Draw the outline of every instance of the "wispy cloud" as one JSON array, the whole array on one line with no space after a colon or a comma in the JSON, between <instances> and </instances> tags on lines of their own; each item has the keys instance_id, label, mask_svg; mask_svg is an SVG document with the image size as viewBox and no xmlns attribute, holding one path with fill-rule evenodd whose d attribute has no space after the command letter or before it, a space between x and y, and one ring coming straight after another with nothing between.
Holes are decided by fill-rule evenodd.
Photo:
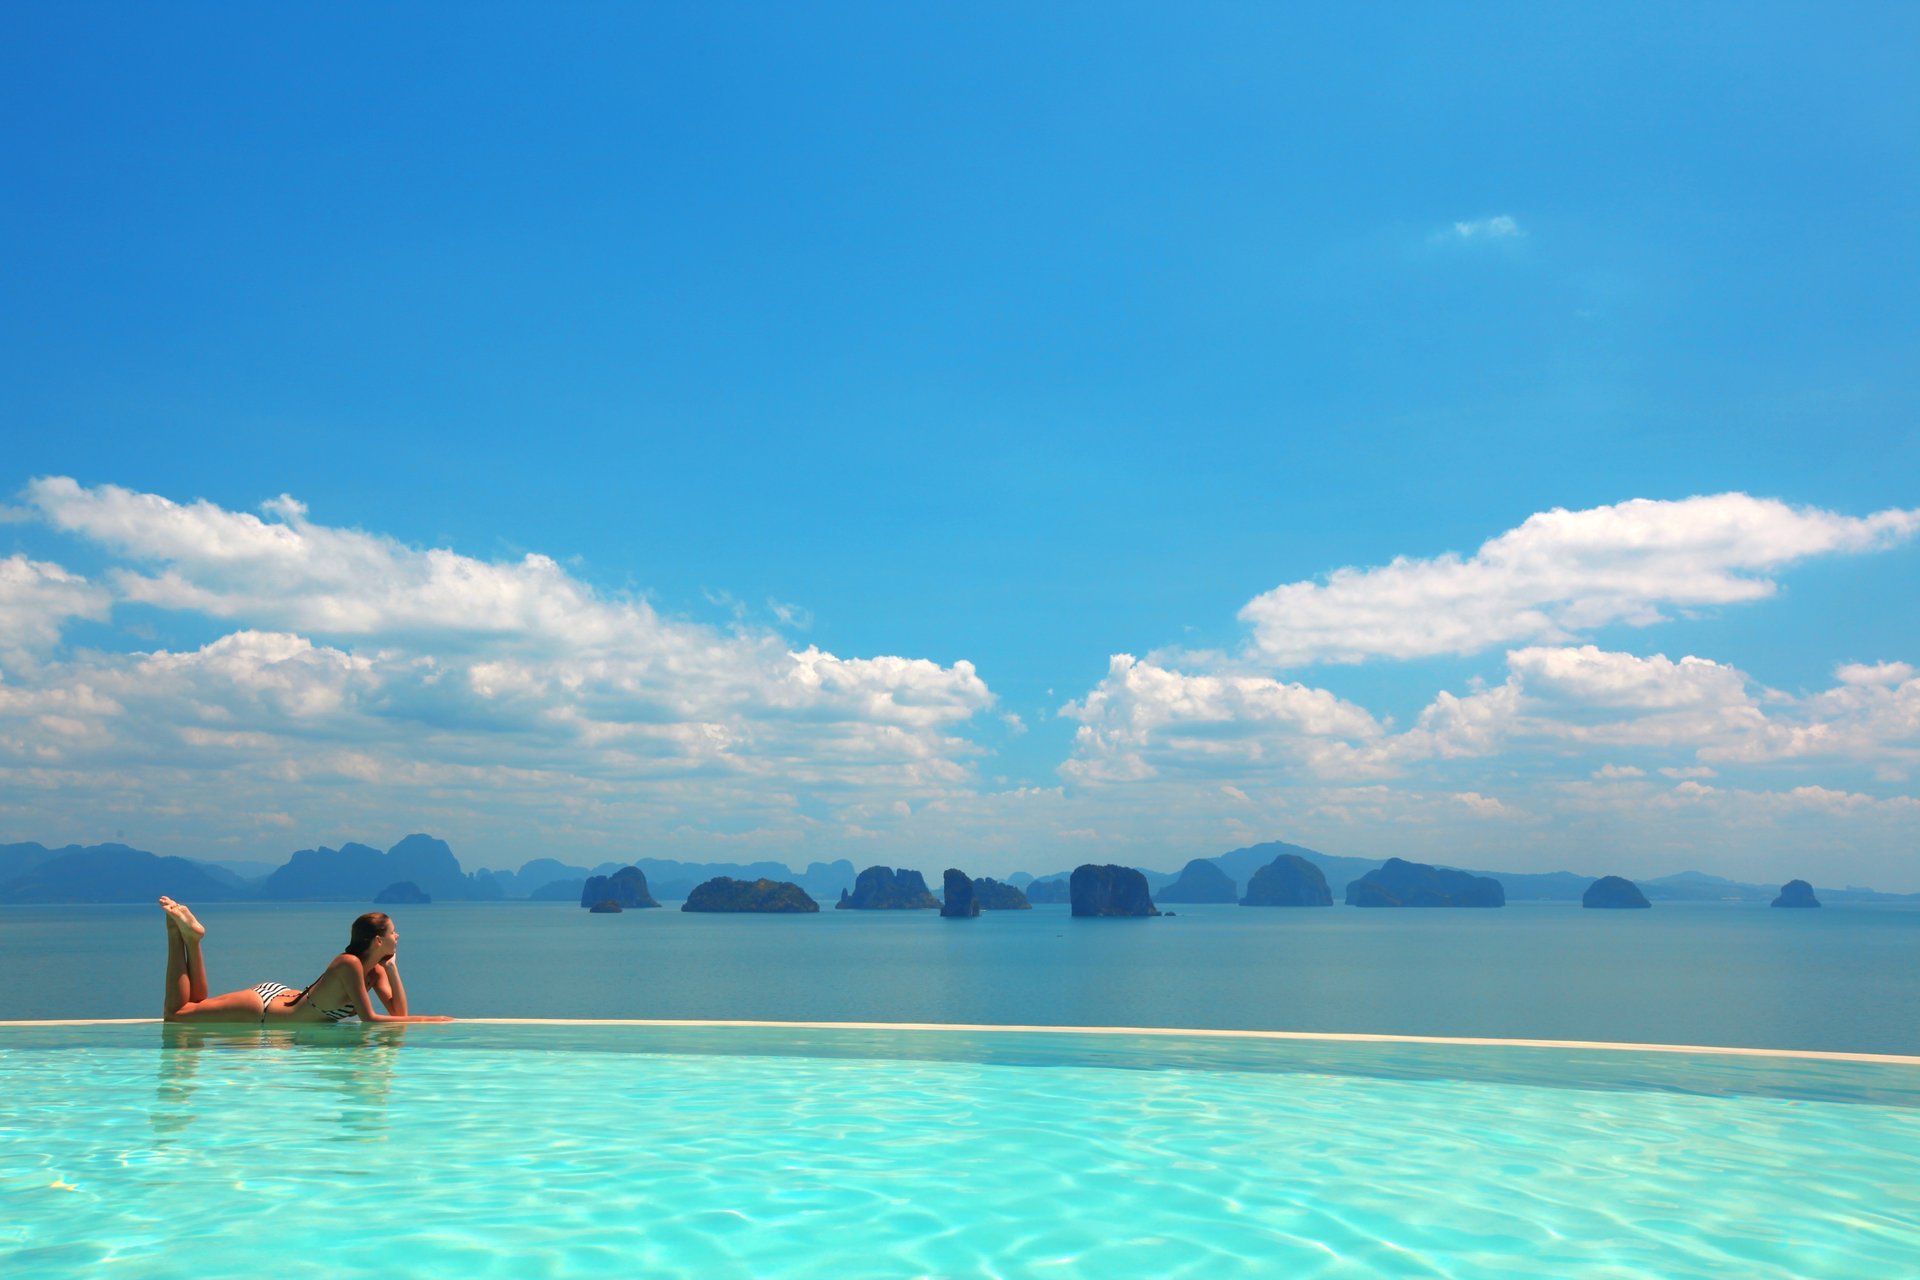
<instances>
[{"instance_id":1,"label":"wispy cloud","mask_svg":"<svg viewBox=\"0 0 1920 1280\"><path fill-rule=\"evenodd\" d=\"M1524 236L1525 232L1515 218L1505 213L1471 220L1453 222L1444 237L1458 241L1492 241L1518 239Z\"/></svg>"}]
</instances>

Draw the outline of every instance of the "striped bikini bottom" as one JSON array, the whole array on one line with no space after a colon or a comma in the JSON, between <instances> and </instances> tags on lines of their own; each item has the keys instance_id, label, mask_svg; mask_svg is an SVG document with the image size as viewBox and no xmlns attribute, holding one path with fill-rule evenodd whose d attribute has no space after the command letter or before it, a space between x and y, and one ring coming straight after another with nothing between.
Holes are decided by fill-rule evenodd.
<instances>
[{"instance_id":1,"label":"striped bikini bottom","mask_svg":"<svg viewBox=\"0 0 1920 1280\"><path fill-rule=\"evenodd\" d=\"M269 981L256 984L250 989L260 995L262 1003L261 1022L267 1022L267 1010L278 997L294 989L284 984Z\"/></svg>"},{"instance_id":2,"label":"striped bikini bottom","mask_svg":"<svg viewBox=\"0 0 1920 1280\"><path fill-rule=\"evenodd\" d=\"M260 995L262 1001L261 1022L267 1022L269 1008L278 997L295 989L283 984L268 981L256 984L250 989ZM322 1009L321 1013L329 1022L336 1023L357 1018L357 1006L350 1002L339 1009Z\"/></svg>"}]
</instances>

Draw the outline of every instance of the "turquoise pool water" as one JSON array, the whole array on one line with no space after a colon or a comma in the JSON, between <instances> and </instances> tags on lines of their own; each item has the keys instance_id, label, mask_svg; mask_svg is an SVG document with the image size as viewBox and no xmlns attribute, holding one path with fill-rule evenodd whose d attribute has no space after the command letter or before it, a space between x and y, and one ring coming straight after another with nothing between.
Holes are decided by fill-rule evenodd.
<instances>
[{"instance_id":1,"label":"turquoise pool water","mask_svg":"<svg viewBox=\"0 0 1920 1280\"><path fill-rule=\"evenodd\" d=\"M805 1276L1897 1276L1920 1267L1920 1066L1651 1053L1021 1033L456 1025L395 1030L166 1030L155 1025L0 1029L0 1271L13 1279L96 1274L179 1277L343 1274Z\"/></svg>"}]
</instances>

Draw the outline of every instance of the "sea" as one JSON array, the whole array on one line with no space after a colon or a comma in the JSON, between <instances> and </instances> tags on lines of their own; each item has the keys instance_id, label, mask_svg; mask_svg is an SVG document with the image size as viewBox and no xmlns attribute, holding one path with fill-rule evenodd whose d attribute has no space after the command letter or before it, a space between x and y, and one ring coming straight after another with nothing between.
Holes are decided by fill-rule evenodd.
<instances>
[{"instance_id":1,"label":"sea","mask_svg":"<svg viewBox=\"0 0 1920 1280\"><path fill-rule=\"evenodd\" d=\"M1513 903L1495 910L1288 909L1186 904L1157 919L1073 919L1064 904L949 921L930 911L823 911L817 915L710 915L664 908L598 916L566 903L498 902L395 907L403 974L415 1012L474 1017L766 1020L1156 1027L1580 1040L1920 1054L1920 908L1855 903L1794 912L1741 903L1661 903L1645 911L1594 911L1569 903ZM157 906L0 906L0 1020L158 1016L166 943ZM201 912L212 989L235 990L266 979L305 986L346 941L354 904L208 904Z\"/></svg>"}]
</instances>

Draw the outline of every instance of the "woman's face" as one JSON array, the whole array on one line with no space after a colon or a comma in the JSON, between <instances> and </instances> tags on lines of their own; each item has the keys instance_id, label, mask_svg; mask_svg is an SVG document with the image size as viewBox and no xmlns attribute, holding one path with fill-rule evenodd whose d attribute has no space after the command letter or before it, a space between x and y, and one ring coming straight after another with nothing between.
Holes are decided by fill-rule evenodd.
<instances>
[{"instance_id":1,"label":"woman's face","mask_svg":"<svg viewBox=\"0 0 1920 1280\"><path fill-rule=\"evenodd\" d=\"M398 928L390 921L385 932L374 939L369 949L370 955L378 962L383 961L397 953Z\"/></svg>"}]
</instances>

